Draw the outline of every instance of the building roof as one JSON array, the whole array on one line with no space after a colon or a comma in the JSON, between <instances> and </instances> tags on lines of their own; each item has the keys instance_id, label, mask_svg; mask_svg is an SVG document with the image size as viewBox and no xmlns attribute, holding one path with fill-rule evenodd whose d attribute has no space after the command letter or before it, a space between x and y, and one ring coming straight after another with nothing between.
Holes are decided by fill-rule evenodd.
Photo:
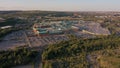
<instances>
[{"instance_id":1,"label":"building roof","mask_svg":"<svg viewBox=\"0 0 120 68\"><path fill-rule=\"evenodd\" d=\"M1 29L5 29L13 27L11 26L2 26L4 27L0 27Z\"/></svg>"}]
</instances>

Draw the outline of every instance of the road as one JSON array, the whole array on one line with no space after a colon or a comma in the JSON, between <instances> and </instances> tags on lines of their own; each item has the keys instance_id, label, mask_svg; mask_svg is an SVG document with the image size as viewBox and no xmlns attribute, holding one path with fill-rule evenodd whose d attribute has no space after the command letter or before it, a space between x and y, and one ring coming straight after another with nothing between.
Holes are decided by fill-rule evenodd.
<instances>
[{"instance_id":1,"label":"road","mask_svg":"<svg viewBox=\"0 0 120 68\"><path fill-rule=\"evenodd\" d=\"M97 55L92 56L94 55L87 55L86 57L87 61L90 65L89 68L100 68L100 65L98 61L97 60Z\"/></svg>"},{"instance_id":2,"label":"road","mask_svg":"<svg viewBox=\"0 0 120 68\"><path fill-rule=\"evenodd\" d=\"M34 68L42 68L42 50L39 50L39 54L38 55L35 59L35 61Z\"/></svg>"},{"instance_id":3,"label":"road","mask_svg":"<svg viewBox=\"0 0 120 68\"><path fill-rule=\"evenodd\" d=\"M24 30L23 33L29 46L29 47L33 47L32 46L30 42L29 39L26 34Z\"/></svg>"}]
</instances>

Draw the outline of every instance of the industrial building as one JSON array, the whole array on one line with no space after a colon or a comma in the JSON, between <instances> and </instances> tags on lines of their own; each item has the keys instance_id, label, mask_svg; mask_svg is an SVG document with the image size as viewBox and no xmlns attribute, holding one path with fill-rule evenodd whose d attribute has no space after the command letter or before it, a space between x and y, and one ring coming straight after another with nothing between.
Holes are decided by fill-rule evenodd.
<instances>
[{"instance_id":1,"label":"industrial building","mask_svg":"<svg viewBox=\"0 0 120 68\"><path fill-rule=\"evenodd\" d=\"M81 32L90 34L99 35L109 35L110 33L108 29L101 27L102 26L98 23L91 22L77 21L57 21L55 22L47 22L43 23L45 22L41 23L35 23L33 27L34 33L39 36L54 35L62 34L66 34L66 33L71 31L72 30L74 32Z\"/></svg>"},{"instance_id":2,"label":"industrial building","mask_svg":"<svg viewBox=\"0 0 120 68\"><path fill-rule=\"evenodd\" d=\"M62 34L64 33L61 27L57 24L48 24L46 25L42 23L36 23L35 25L34 23L33 29L36 35L41 36L49 35ZM57 27L57 25L58 25L58 26Z\"/></svg>"}]
</instances>

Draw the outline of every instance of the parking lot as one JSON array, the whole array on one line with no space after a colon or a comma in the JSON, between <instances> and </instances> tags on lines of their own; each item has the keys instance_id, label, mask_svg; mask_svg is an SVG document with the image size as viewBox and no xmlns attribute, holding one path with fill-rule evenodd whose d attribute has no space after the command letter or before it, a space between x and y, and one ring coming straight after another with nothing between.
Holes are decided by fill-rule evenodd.
<instances>
[{"instance_id":1,"label":"parking lot","mask_svg":"<svg viewBox=\"0 0 120 68\"><path fill-rule=\"evenodd\" d=\"M8 34L8 35L4 37L3 41L0 42L0 50L5 50L11 48L9 49L21 46L25 46L36 47L41 47L45 46L49 44L53 44L61 41L68 40L70 39L64 34L54 35L40 36L36 36L32 30L21 30L19 31L13 32L10 34ZM96 37L93 35L87 34L80 31L76 31L78 32L70 32L75 35L79 38L83 37L81 38L87 38Z\"/></svg>"},{"instance_id":2,"label":"parking lot","mask_svg":"<svg viewBox=\"0 0 120 68\"><path fill-rule=\"evenodd\" d=\"M59 42L63 40L68 40L68 37L64 35L48 35L48 36L42 36L41 38L40 36L35 36L33 33L28 31L28 33L26 33L29 40L29 41L32 47L36 47L36 46L44 46L44 45L53 44L53 43ZM32 34L33 34L33 35ZM32 36L31 36L32 35Z\"/></svg>"},{"instance_id":3,"label":"parking lot","mask_svg":"<svg viewBox=\"0 0 120 68\"><path fill-rule=\"evenodd\" d=\"M4 37L4 38L0 43L0 50L5 50L11 48L9 49L21 46L23 46L27 45L26 39L24 34L23 33L22 29L21 31L19 31L13 32Z\"/></svg>"}]
</instances>

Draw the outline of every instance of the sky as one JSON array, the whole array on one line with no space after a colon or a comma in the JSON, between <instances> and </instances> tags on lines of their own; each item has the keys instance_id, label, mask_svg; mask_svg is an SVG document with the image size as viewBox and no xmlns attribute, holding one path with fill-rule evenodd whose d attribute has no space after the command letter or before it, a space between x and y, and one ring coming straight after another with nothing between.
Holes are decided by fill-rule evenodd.
<instances>
[{"instance_id":1,"label":"sky","mask_svg":"<svg viewBox=\"0 0 120 68\"><path fill-rule=\"evenodd\" d=\"M0 10L43 10L58 11L120 11L120 0L0 0Z\"/></svg>"}]
</instances>

